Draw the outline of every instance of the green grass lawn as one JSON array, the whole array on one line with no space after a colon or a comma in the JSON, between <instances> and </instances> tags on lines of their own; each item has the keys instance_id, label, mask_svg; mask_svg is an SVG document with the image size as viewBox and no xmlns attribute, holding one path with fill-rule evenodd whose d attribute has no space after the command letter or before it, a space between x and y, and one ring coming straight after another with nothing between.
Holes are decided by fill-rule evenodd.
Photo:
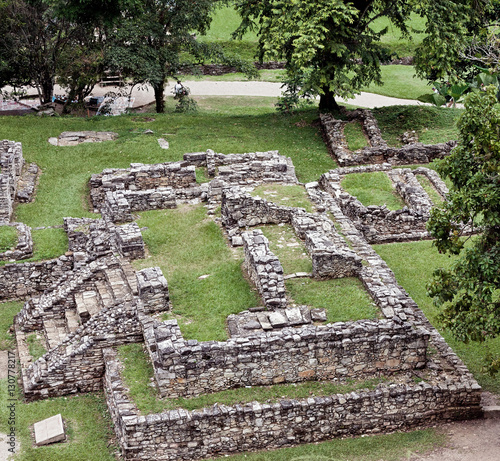
<instances>
[{"instance_id":1,"label":"green grass lawn","mask_svg":"<svg viewBox=\"0 0 500 461\"><path fill-rule=\"evenodd\" d=\"M37 196L35 202L17 205L15 219L33 227L62 224L62 218L66 216L81 217L92 217L87 202L88 180L93 173L99 173L105 168L128 167L131 162L151 163L180 160L185 152L202 151L210 148L225 154L272 150L276 149L293 159L299 179L304 182L316 180L324 172L334 167L335 163L328 155L317 125L311 124L317 116L314 110L301 112L292 117L282 117L273 110L274 98L264 98L270 105L263 104L263 98L205 98L200 105L202 109L196 114L154 114L154 122L144 122L138 116L102 117L87 119L68 117L63 118L3 117L0 129L0 138L21 141L23 145L23 152L27 162L36 162L42 170ZM121 135L117 141L97 144L84 144L73 147L54 147L47 142L48 138L70 130L116 131ZM157 137L165 137L170 143L170 150L161 149L156 141ZM156 136L149 136L141 133L146 129L154 130ZM169 98L169 111L173 108L173 101ZM294 124L302 121L300 129Z\"/></svg>"},{"instance_id":2,"label":"green grass lawn","mask_svg":"<svg viewBox=\"0 0 500 461\"><path fill-rule=\"evenodd\" d=\"M382 132L383 138L392 146L398 146L401 144L398 138L403 132L414 130L418 133L419 141L425 144L430 144L446 142L458 138L458 131L455 126L459 116L463 113L463 109L441 108L429 106L391 106L389 107L377 108L372 111L375 116Z\"/></svg>"},{"instance_id":3,"label":"green grass lawn","mask_svg":"<svg viewBox=\"0 0 500 461\"><path fill-rule=\"evenodd\" d=\"M14 249L17 244L18 237L16 228L11 226L7 226L3 225L5 226L0 226L0 253L10 250Z\"/></svg>"},{"instance_id":4,"label":"green grass lawn","mask_svg":"<svg viewBox=\"0 0 500 461\"><path fill-rule=\"evenodd\" d=\"M17 441L21 443L21 451L16 454L15 461L112 461L116 459L113 453L117 449L109 443L112 433L111 423L103 393L98 393L54 398L28 403L24 403L20 394L13 400L6 401L12 398L7 392L7 379L1 379L0 384L0 431L5 433L7 429L8 409L7 404L15 403L15 432ZM65 425L67 436L67 442L53 444L41 447L35 447L32 432L34 423L60 413Z\"/></svg>"},{"instance_id":5,"label":"green grass lawn","mask_svg":"<svg viewBox=\"0 0 500 461\"><path fill-rule=\"evenodd\" d=\"M345 176L341 183L342 187L349 193L354 196L365 206L375 205L379 206L386 205L388 209L393 210L401 209L405 204L402 199L396 192L392 182L385 172L370 172L366 173L359 173L349 174Z\"/></svg>"},{"instance_id":6,"label":"green grass lawn","mask_svg":"<svg viewBox=\"0 0 500 461\"><path fill-rule=\"evenodd\" d=\"M242 260L234 258L222 235L221 230L211 219L207 219L205 208L201 205L195 207L183 206L173 210L150 211L142 213L138 223L140 227L148 227L142 232L150 256L146 259L133 262L137 269L159 265L168 281L170 296L173 307L171 315L178 319L182 331L187 339L197 339L202 341L227 339L225 324L227 316L258 305L258 300L255 292L244 278L241 269ZM210 277L200 279L204 274Z\"/></svg>"},{"instance_id":7,"label":"green grass lawn","mask_svg":"<svg viewBox=\"0 0 500 461\"><path fill-rule=\"evenodd\" d=\"M491 351L496 356L500 355L500 337L481 343L472 342L465 344L456 340L446 331L441 328L437 319L438 309L432 304L432 299L427 296L425 285L430 280L434 270L440 267L447 268L453 262L453 258L438 253L431 241L419 241L421 242L398 243L382 245L374 245L375 251L384 259L395 274L398 281L416 302L434 326L438 328L447 342L465 363L478 381L485 389L500 394L500 380L498 376L492 377L485 373L483 361L487 351Z\"/></svg>"}]
</instances>

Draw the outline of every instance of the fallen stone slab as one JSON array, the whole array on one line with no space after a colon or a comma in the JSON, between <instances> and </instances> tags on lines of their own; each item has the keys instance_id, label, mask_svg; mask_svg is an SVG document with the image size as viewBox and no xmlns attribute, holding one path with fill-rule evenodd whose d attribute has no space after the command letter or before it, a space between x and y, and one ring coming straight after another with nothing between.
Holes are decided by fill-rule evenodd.
<instances>
[{"instance_id":1,"label":"fallen stone slab","mask_svg":"<svg viewBox=\"0 0 500 461\"><path fill-rule=\"evenodd\" d=\"M61 414L58 414L34 424L35 442L36 446L40 446L65 440L66 438L63 422Z\"/></svg>"},{"instance_id":2,"label":"fallen stone slab","mask_svg":"<svg viewBox=\"0 0 500 461\"><path fill-rule=\"evenodd\" d=\"M118 133L112 132L81 131L75 132L68 132L70 131L61 133L58 137L53 137L49 138L48 142L55 146L74 146L83 143L94 143L114 140L118 137Z\"/></svg>"}]
</instances>

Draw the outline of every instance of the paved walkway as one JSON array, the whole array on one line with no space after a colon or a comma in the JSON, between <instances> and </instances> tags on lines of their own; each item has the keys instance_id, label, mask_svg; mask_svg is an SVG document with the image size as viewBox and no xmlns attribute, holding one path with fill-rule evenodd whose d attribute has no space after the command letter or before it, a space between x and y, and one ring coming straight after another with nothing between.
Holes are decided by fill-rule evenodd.
<instances>
[{"instance_id":1,"label":"paved walkway","mask_svg":"<svg viewBox=\"0 0 500 461\"><path fill-rule=\"evenodd\" d=\"M252 96L277 97L281 95L281 83L277 83L257 81L232 81L226 82L195 80L190 81L186 80L181 83L190 89L193 96ZM383 96L375 94L362 92L361 94L352 99L344 101L346 103L367 108L382 107L396 105L424 105L421 102L414 100L401 99ZM134 89L132 96L135 98L134 106L138 106L149 103L154 101L154 95L151 87L148 91L138 89ZM94 91L94 95L102 95L112 90L112 87L106 87L102 88L97 85ZM172 81L165 91L165 95L172 95L174 82Z\"/></svg>"},{"instance_id":2,"label":"paved walkway","mask_svg":"<svg viewBox=\"0 0 500 461\"><path fill-rule=\"evenodd\" d=\"M277 97L281 95L281 83L266 82L258 81L220 81L186 80L181 83L190 89L193 96L248 96ZM416 100L400 99L375 94L362 92L361 94L352 99L345 100L344 103L367 108L381 107L397 105L426 105ZM135 87L132 93L134 99L133 108L154 102L154 93L151 87L146 86L144 87ZM102 96L111 91L117 91L119 88L111 86L102 87L97 84L93 91L93 96ZM173 87L176 81L171 81L165 90L165 95L169 96L173 94ZM63 94L66 92L57 85L55 85L54 94ZM36 94L36 90L30 88L28 94ZM8 87L4 88L9 91Z\"/></svg>"}]
</instances>

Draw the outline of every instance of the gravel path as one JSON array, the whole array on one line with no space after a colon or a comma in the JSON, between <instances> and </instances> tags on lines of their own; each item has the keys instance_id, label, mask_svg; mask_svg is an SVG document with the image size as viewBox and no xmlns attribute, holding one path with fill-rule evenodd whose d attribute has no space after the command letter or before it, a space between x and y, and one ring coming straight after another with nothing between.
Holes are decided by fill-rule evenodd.
<instances>
[{"instance_id":1,"label":"gravel path","mask_svg":"<svg viewBox=\"0 0 500 461\"><path fill-rule=\"evenodd\" d=\"M193 96L252 96L277 97L281 95L281 83L264 82L256 81L236 81L224 82L196 80L189 81L182 81L183 85L189 88ZM352 99L343 102L346 103L367 108L382 107L396 105L424 105L420 101L413 100L401 99L383 96L375 94L362 92L361 94ZM154 101L154 97L152 87L146 90L134 89L132 96L135 98L134 106L140 106ZM98 96L112 90L114 87L101 87L97 86L94 90L94 95ZM170 96L172 93L174 82L170 82L170 85L166 87L165 94Z\"/></svg>"}]
</instances>

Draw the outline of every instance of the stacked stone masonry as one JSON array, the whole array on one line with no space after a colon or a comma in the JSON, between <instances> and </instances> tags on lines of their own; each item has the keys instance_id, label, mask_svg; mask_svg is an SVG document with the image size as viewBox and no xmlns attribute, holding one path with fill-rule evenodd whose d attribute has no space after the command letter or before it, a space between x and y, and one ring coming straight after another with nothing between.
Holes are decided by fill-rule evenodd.
<instances>
[{"instance_id":1,"label":"stacked stone masonry","mask_svg":"<svg viewBox=\"0 0 500 461\"><path fill-rule=\"evenodd\" d=\"M343 213L353 222L357 229L361 231L369 243L381 243L411 240L416 240L429 237L426 227L432 202L410 169L403 169L391 170L390 164L383 164L376 170L372 167L342 168L323 174L320 179L319 183L323 189L335 198ZM394 183L397 190L408 205L398 210L390 210L385 206L379 206L373 205L365 206L356 198L347 193L341 186L342 177L346 174L363 172L366 171L387 171Z\"/></svg>"},{"instance_id":2,"label":"stacked stone masonry","mask_svg":"<svg viewBox=\"0 0 500 461\"><path fill-rule=\"evenodd\" d=\"M252 308L239 313L229 315L227 319L227 328L231 338L240 337L254 336L265 332L276 331L286 328L296 327L304 325L309 325L316 322L326 323L327 317L326 310L321 308L315 308L311 309L306 305L300 306L289 306L283 309L277 309L272 311L268 311L263 307Z\"/></svg>"},{"instance_id":3,"label":"stacked stone masonry","mask_svg":"<svg viewBox=\"0 0 500 461\"><path fill-rule=\"evenodd\" d=\"M400 148L390 147L383 141L376 120L371 116L365 116L366 111L355 111L351 118L360 120L371 145L355 152L349 150L343 132L344 127L347 122L337 120L330 114L321 114L320 119L329 147L341 167L368 164L378 164L387 162L393 165L402 165L428 163L437 158L442 158L450 153L451 149L456 146L456 141L450 141L446 143L431 145L425 145L421 143L409 144Z\"/></svg>"},{"instance_id":4,"label":"stacked stone masonry","mask_svg":"<svg viewBox=\"0 0 500 461\"><path fill-rule=\"evenodd\" d=\"M242 233L245 254L244 265L246 270L257 289L266 307L271 310L287 307L287 303L283 269L277 257L269 250L269 242L260 229Z\"/></svg>"},{"instance_id":5,"label":"stacked stone masonry","mask_svg":"<svg viewBox=\"0 0 500 461\"><path fill-rule=\"evenodd\" d=\"M64 228L68 236L69 246L69 250L75 253L84 254L84 261L88 258L92 259L96 257L105 255L111 253L117 253L126 258L131 259L141 259L145 257L145 250L144 243L141 232L136 222L120 225L116 225L109 221L102 219L80 218L64 218Z\"/></svg>"},{"instance_id":6,"label":"stacked stone masonry","mask_svg":"<svg viewBox=\"0 0 500 461\"><path fill-rule=\"evenodd\" d=\"M169 308L168 286L159 268L146 269L136 274L126 261L110 256L98 258L81 268L67 274L51 289L37 297L29 299L15 319L16 339L18 346L25 398L35 399L72 393L101 390L104 370L102 348L133 342L140 342L144 336L138 318L138 310L145 311L144 304L149 302L148 312L165 310ZM36 332L44 338L47 353L33 363L26 342L26 335Z\"/></svg>"},{"instance_id":7,"label":"stacked stone masonry","mask_svg":"<svg viewBox=\"0 0 500 461\"><path fill-rule=\"evenodd\" d=\"M355 214L349 215L351 201L340 187L341 176L348 173L343 168L324 174L319 182L305 185L311 199L317 205L315 214L291 207L282 207L250 196L245 191L265 182L297 183L292 162L274 151L236 155L223 155L210 151L185 155L182 162L153 165L132 164L129 169L109 169L91 178L91 195L95 210L103 212L103 220L65 218L71 253L54 261L0 267L0 294L6 299L37 295L26 303L15 324L25 395L29 400L105 388L108 406L124 459L195 459L244 451L314 442L334 437L406 429L440 421L481 416L480 388L466 368L395 279L389 268L367 243L370 233ZM144 257L144 245L136 223L119 226L112 223L132 221L134 211L164 206L169 193L173 201L207 200L209 207L222 202L222 221L228 236L247 240L248 261L257 255L264 244L263 255L271 256L261 233L251 230L242 234L241 229L264 223L290 223L313 259L313 272L316 277L358 276L386 319L317 326L311 322L326 319L325 313L316 313L303 306L286 306L286 301L273 311L254 310L238 314L242 321L234 331L231 317L227 320L231 338L224 342L201 342L183 339L176 321L159 322L148 315L171 309L167 282L157 267L135 273L124 258ZM197 395L235 387L319 379L365 378L402 372L417 373L421 367L430 376L418 384L379 384L376 389L306 399L228 406L218 405L190 412L180 409L142 417L127 395L114 347L121 344L144 341L155 371L155 382L164 397ZM409 172L402 170L390 173L409 206L400 215L400 238L415 238L414 226L404 227L409 216L428 213L429 202ZM386 148L371 113L359 112L373 149ZM26 336L34 332L43 336L48 352L34 363L27 350ZM213 180L204 185L196 184L195 167L204 167ZM433 173L415 170L414 174L425 174L443 197L448 193ZM390 164L352 169L348 172L372 170L389 171ZM379 226L387 242L394 238L394 228ZM278 265L271 265L273 272L261 271L261 276L279 275ZM433 356L426 355L428 343L439 352ZM387 161L394 165L402 157L398 154ZM370 161L384 159L373 154Z\"/></svg>"},{"instance_id":8,"label":"stacked stone masonry","mask_svg":"<svg viewBox=\"0 0 500 461\"><path fill-rule=\"evenodd\" d=\"M16 246L12 250L8 250L0 254L0 260L10 260L8 261L16 260L20 260L30 258L33 254L33 244L31 232L31 228L23 223L11 223L5 225L16 229L17 235L17 241Z\"/></svg>"},{"instance_id":9,"label":"stacked stone masonry","mask_svg":"<svg viewBox=\"0 0 500 461\"><path fill-rule=\"evenodd\" d=\"M183 339L176 321L172 320L161 323L146 317L143 322L145 343L155 368L155 379L162 395L171 398L195 396L208 393L218 392L237 387L270 385L280 383L293 383L312 380L364 379L377 376L387 376L393 373L423 368L426 363L426 353L429 334L424 330L416 330L408 323L397 323L387 320L340 323L323 326L310 325L299 328L290 328L244 338L232 338L225 342L201 342Z\"/></svg>"},{"instance_id":10,"label":"stacked stone masonry","mask_svg":"<svg viewBox=\"0 0 500 461\"><path fill-rule=\"evenodd\" d=\"M5 140L0 141L0 224L10 222L13 211L13 206L16 195L17 184L23 168L24 162L21 143Z\"/></svg>"},{"instance_id":11,"label":"stacked stone masonry","mask_svg":"<svg viewBox=\"0 0 500 461\"><path fill-rule=\"evenodd\" d=\"M47 261L27 263L13 263L0 266L0 300L4 301L11 299L23 299L29 296L34 296L42 293L67 273L73 269L73 264L74 260L72 255L64 255L59 258Z\"/></svg>"},{"instance_id":12,"label":"stacked stone masonry","mask_svg":"<svg viewBox=\"0 0 500 461\"><path fill-rule=\"evenodd\" d=\"M222 222L235 243L235 228L241 228L254 226L262 224L274 224L287 223L291 224L297 236L305 241L306 248L312 260L313 270L313 276L319 278L335 278L355 276L361 268L361 260L348 246L344 239L338 234L332 221L324 215L306 212L304 209L291 207L280 206L259 197L254 197L237 187L227 187L223 189L221 206Z\"/></svg>"},{"instance_id":13,"label":"stacked stone masonry","mask_svg":"<svg viewBox=\"0 0 500 461\"><path fill-rule=\"evenodd\" d=\"M179 409L142 417L129 399L120 375L120 364L113 349L105 349L106 372L104 384L106 397L124 459L143 460L156 459L160 460L197 459L265 448L270 449L299 444L316 442L335 437L350 436L407 429L444 421L469 418L479 415L480 390L479 386L461 382L432 385L426 383L380 386L376 389L297 400L285 399L275 403L264 403L254 402L236 406L216 405L199 410L189 411Z\"/></svg>"}]
</instances>

